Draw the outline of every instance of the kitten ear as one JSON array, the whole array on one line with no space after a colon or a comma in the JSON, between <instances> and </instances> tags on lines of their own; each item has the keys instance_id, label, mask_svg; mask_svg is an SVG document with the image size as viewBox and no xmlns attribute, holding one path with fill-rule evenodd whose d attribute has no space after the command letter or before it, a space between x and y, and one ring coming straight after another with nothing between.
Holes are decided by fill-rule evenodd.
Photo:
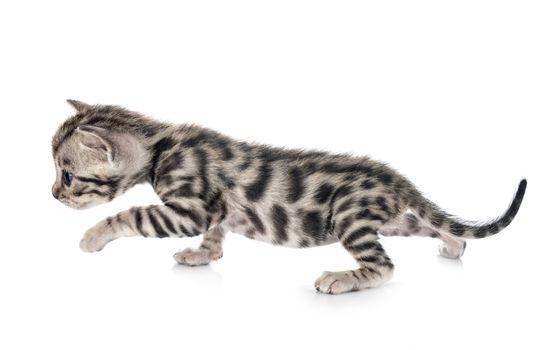
<instances>
[{"instance_id":1,"label":"kitten ear","mask_svg":"<svg viewBox=\"0 0 547 350\"><path fill-rule=\"evenodd\" d=\"M98 127L89 125L82 125L77 128L76 131L81 136L80 141L80 146L84 149L86 149L97 152L104 155L110 164L113 166L115 165L116 155L114 142L109 138L109 131L103 128Z\"/></svg>"},{"instance_id":2,"label":"kitten ear","mask_svg":"<svg viewBox=\"0 0 547 350\"><path fill-rule=\"evenodd\" d=\"M67 99L66 101L78 112L82 112L86 110L91 108L91 105L85 103L77 100Z\"/></svg>"}]
</instances>

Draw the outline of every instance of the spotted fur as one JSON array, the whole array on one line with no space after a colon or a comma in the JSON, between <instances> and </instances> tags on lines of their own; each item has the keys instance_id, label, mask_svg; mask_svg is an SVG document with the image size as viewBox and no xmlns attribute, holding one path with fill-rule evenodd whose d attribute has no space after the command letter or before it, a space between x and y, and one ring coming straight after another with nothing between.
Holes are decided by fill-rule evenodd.
<instances>
[{"instance_id":1,"label":"spotted fur","mask_svg":"<svg viewBox=\"0 0 547 350\"><path fill-rule=\"evenodd\" d=\"M316 282L316 288L322 292L335 294L377 286L385 282L392 275L393 264L378 240L379 235L426 236L441 239L441 256L460 258L465 248L465 239L486 237L497 233L511 223L518 211L526 189L526 180L522 180L509 209L498 219L482 224L466 222L447 214L423 196L410 181L388 166L368 158L279 148L238 141L212 130L193 125L173 125L159 122L117 106L92 106L78 101L68 100L78 112L62 124L53 137L52 150L57 172L53 193L60 201L74 208L84 208L109 201L139 183L150 183L164 204L132 208L102 221L87 231L80 244L83 251L99 251L108 242L121 236L168 237L189 237L204 234L203 242L198 249L187 249L176 254L175 258L180 264L195 265L205 264L222 256L222 243L225 233L229 231L242 234L250 238L290 247L309 247L339 242L355 258L359 269L340 272L325 272ZM66 173L73 175L71 183L66 184Z\"/></svg>"}]
</instances>

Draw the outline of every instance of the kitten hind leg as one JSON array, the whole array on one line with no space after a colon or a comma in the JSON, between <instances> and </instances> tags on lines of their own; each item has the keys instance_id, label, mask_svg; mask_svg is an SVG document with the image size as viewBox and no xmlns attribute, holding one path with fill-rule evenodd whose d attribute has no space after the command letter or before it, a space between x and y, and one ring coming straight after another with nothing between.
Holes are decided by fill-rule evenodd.
<instances>
[{"instance_id":1,"label":"kitten hind leg","mask_svg":"<svg viewBox=\"0 0 547 350\"><path fill-rule=\"evenodd\" d=\"M465 250L466 246L466 241L460 238L458 238L446 233L440 233L440 238L443 242L439 246L439 254L444 257L454 259L459 259L463 254Z\"/></svg>"},{"instance_id":2,"label":"kitten hind leg","mask_svg":"<svg viewBox=\"0 0 547 350\"><path fill-rule=\"evenodd\" d=\"M384 236L418 236L425 237L440 238L439 232L422 223L413 213L404 213L386 223L379 228L378 233Z\"/></svg>"},{"instance_id":3,"label":"kitten hind leg","mask_svg":"<svg viewBox=\"0 0 547 350\"><path fill-rule=\"evenodd\" d=\"M391 278L394 266L381 245L378 241L377 229L375 221L360 220L349 226L348 230L343 232L340 237L341 243L352 255L360 265L360 269L337 272L325 272L315 281L315 286L318 291L331 294L338 294L350 291L360 290L379 286Z\"/></svg>"},{"instance_id":4,"label":"kitten hind leg","mask_svg":"<svg viewBox=\"0 0 547 350\"><path fill-rule=\"evenodd\" d=\"M197 249L187 248L174 254L174 259L180 264L191 266L196 266L209 264L211 261L220 259L223 254L222 244L225 234L224 230L218 225L212 229L205 233L201 244Z\"/></svg>"},{"instance_id":5,"label":"kitten hind leg","mask_svg":"<svg viewBox=\"0 0 547 350\"><path fill-rule=\"evenodd\" d=\"M385 236L417 236L439 238L442 242L439 247L439 254L444 257L449 258L460 258L464 253L466 246L466 242L460 238L447 233L435 230L420 220L418 217L411 213L405 213L385 224L377 232Z\"/></svg>"}]
</instances>

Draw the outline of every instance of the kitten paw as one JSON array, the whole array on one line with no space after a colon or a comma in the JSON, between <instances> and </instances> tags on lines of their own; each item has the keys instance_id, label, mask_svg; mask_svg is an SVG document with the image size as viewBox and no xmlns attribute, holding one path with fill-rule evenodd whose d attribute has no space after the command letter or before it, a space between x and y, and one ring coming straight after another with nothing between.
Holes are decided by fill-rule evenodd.
<instances>
[{"instance_id":1,"label":"kitten paw","mask_svg":"<svg viewBox=\"0 0 547 350\"><path fill-rule=\"evenodd\" d=\"M80 249L85 252L96 252L102 250L104 246L111 240L106 237L101 232L94 229L90 229L84 235L80 242Z\"/></svg>"},{"instance_id":2,"label":"kitten paw","mask_svg":"<svg viewBox=\"0 0 547 350\"><path fill-rule=\"evenodd\" d=\"M466 242L464 241L460 244L452 244L442 243L439 247L439 254L444 257L446 258L455 259L459 259L463 254L465 250L466 246Z\"/></svg>"},{"instance_id":3,"label":"kitten paw","mask_svg":"<svg viewBox=\"0 0 547 350\"><path fill-rule=\"evenodd\" d=\"M349 271L343 272L331 272L325 271L315 282L315 286L316 290L323 293L332 294L339 294L359 289L359 282L357 278Z\"/></svg>"},{"instance_id":4,"label":"kitten paw","mask_svg":"<svg viewBox=\"0 0 547 350\"><path fill-rule=\"evenodd\" d=\"M180 264L190 266L194 266L205 265L211 262L211 261L220 259L223 255L222 251L212 250L201 248L196 249L188 248L174 254L174 259Z\"/></svg>"}]
</instances>

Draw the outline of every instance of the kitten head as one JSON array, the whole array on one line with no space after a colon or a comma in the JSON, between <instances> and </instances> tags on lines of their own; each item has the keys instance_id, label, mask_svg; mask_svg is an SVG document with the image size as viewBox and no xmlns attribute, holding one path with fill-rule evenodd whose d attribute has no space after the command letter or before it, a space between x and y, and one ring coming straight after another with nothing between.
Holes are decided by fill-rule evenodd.
<instances>
[{"instance_id":1,"label":"kitten head","mask_svg":"<svg viewBox=\"0 0 547 350\"><path fill-rule=\"evenodd\" d=\"M53 196L66 205L76 209L86 208L110 201L127 189L129 185L142 170L147 161L145 150L136 137L127 132L117 131L112 128L105 128L85 122L92 116L94 120L101 120L100 107L91 106L81 102L69 100L68 102L79 112L63 124L57 131L53 139L53 156L56 169L56 177L52 190ZM112 117L108 122L113 123Z\"/></svg>"}]
</instances>

